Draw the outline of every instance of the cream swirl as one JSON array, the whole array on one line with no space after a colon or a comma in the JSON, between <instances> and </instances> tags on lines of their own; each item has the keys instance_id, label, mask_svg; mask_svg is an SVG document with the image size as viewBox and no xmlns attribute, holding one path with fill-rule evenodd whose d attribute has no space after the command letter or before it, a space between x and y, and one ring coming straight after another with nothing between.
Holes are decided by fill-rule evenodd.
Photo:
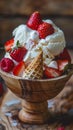
<instances>
[{"instance_id":1,"label":"cream swirl","mask_svg":"<svg viewBox=\"0 0 73 130\"><path fill-rule=\"evenodd\" d=\"M14 38L14 46L16 46L16 43L19 39L20 44L23 46L27 47L28 51L31 50L30 53L30 55L28 55L29 51L27 54L25 58L23 59L27 61L29 58L29 56L31 60L32 58L36 57L40 50L41 48L43 51L43 59L46 64L49 64L49 60L50 61L55 58L53 57L56 56L60 54L62 52L66 45L66 43L63 31L56 26L52 21L53 20L42 20L45 22L52 24L52 25L54 29L54 33L50 35L49 35L44 39L40 39L39 37L39 33L35 30L33 30L28 27L26 26L28 25L22 25L18 26L15 30L14 28L13 34ZM30 47L29 44L31 44L31 40L32 41L37 43L35 45ZM49 58L48 59L48 60L45 59Z\"/></svg>"}]
</instances>

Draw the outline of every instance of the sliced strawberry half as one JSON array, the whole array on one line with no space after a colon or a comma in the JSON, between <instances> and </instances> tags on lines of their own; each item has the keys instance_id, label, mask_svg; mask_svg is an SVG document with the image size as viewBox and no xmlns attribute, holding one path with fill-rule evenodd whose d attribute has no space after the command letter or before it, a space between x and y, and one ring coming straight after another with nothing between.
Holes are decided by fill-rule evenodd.
<instances>
[{"instance_id":1,"label":"sliced strawberry half","mask_svg":"<svg viewBox=\"0 0 73 130\"><path fill-rule=\"evenodd\" d=\"M26 55L27 51L28 50L24 47L21 47L17 48L11 51L10 55L14 60L18 62L22 61L24 56Z\"/></svg>"},{"instance_id":2,"label":"sliced strawberry half","mask_svg":"<svg viewBox=\"0 0 73 130\"><path fill-rule=\"evenodd\" d=\"M53 78L58 77L62 75L62 72L57 69L49 67L45 67L44 73L45 77L49 78Z\"/></svg>"},{"instance_id":3,"label":"sliced strawberry half","mask_svg":"<svg viewBox=\"0 0 73 130\"><path fill-rule=\"evenodd\" d=\"M7 41L4 46L5 48L6 53L7 52L11 50L11 48L14 43L14 39L10 39L12 40Z\"/></svg>"},{"instance_id":4,"label":"sliced strawberry half","mask_svg":"<svg viewBox=\"0 0 73 130\"><path fill-rule=\"evenodd\" d=\"M48 23L44 22L41 24L40 24L37 31L38 31L40 39L44 38L42 39L46 38L45 37L54 33L54 29L52 25Z\"/></svg>"},{"instance_id":5,"label":"sliced strawberry half","mask_svg":"<svg viewBox=\"0 0 73 130\"><path fill-rule=\"evenodd\" d=\"M65 48L62 53L58 56L58 59L63 59L61 60L66 59L70 62L71 62L71 58L69 53L67 49Z\"/></svg>"},{"instance_id":6,"label":"sliced strawberry half","mask_svg":"<svg viewBox=\"0 0 73 130\"><path fill-rule=\"evenodd\" d=\"M68 60L57 60L58 66L59 71L63 71L65 67L69 62Z\"/></svg>"},{"instance_id":7,"label":"sliced strawberry half","mask_svg":"<svg viewBox=\"0 0 73 130\"><path fill-rule=\"evenodd\" d=\"M18 65L14 67L13 72L14 75L17 76L21 76L23 72L25 69L25 65L24 61L21 61Z\"/></svg>"},{"instance_id":8,"label":"sliced strawberry half","mask_svg":"<svg viewBox=\"0 0 73 130\"><path fill-rule=\"evenodd\" d=\"M27 23L27 26L32 29L35 30L37 30L38 27L42 22L41 16L39 12L37 11L33 13L30 17Z\"/></svg>"}]
</instances>

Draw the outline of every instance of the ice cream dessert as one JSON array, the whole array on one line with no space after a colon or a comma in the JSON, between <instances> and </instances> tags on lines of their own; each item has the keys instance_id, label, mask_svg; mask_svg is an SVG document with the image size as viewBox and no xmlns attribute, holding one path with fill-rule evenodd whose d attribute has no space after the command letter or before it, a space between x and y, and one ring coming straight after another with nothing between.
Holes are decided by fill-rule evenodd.
<instances>
[{"instance_id":1,"label":"ice cream dessert","mask_svg":"<svg viewBox=\"0 0 73 130\"><path fill-rule=\"evenodd\" d=\"M71 59L69 54L66 48L66 43L63 31L55 25L52 21L53 20L42 20L40 13L36 11L31 15L26 24L19 25L18 27L14 29L12 33L13 37L13 38L5 43L5 49L6 53L4 57L1 61L0 64L0 68L4 71L16 76L20 76L24 78L31 79L35 79L50 78L54 78L60 76L64 74L64 69L67 65L71 63Z\"/></svg>"}]
</instances>

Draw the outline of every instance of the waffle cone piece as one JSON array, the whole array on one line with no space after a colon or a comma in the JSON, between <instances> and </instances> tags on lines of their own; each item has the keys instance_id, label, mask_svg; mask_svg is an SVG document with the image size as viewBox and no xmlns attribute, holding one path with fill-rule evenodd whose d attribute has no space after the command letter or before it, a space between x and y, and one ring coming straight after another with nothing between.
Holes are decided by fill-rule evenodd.
<instances>
[{"instance_id":1,"label":"waffle cone piece","mask_svg":"<svg viewBox=\"0 0 73 130\"><path fill-rule=\"evenodd\" d=\"M23 74L23 78L28 79L41 79L43 76L43 53L44 52L40 51L37 57L32 60L32 61L25 70Z\"/></svg>"}]
</instances>

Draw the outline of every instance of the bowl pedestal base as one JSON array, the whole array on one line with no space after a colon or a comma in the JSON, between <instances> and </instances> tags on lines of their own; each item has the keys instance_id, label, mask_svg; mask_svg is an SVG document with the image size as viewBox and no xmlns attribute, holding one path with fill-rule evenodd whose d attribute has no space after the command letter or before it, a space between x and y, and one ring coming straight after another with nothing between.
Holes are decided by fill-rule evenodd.
<instances>
[{"instance_id":1,"label":"bowl pedestal base","mask_svg":"<svg viewBox=\"0 0 73 130\"><path fill-rule=\"evenodd\" d=\"M22 102L22 109L19 113L19 119L24 122L26 123L33 124L39 124L46 123L47 122L50 115L49 116L48 108L48 104L45 100L45 102L41 102L37 103L39 102L36 103L28 102L24 100Z\"/></svg>"}]
</instances>

